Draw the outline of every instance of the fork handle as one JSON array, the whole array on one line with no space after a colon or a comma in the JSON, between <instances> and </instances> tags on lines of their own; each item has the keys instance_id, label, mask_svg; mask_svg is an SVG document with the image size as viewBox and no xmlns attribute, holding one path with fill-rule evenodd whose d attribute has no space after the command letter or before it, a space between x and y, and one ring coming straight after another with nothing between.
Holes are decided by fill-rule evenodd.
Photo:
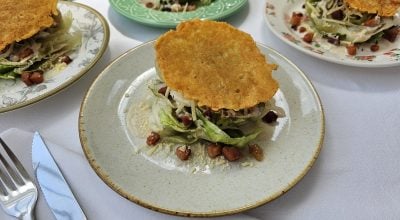
<instances>
[{"instance_id":1,"label":"fork handle","mask_svg":"<svg viewBox=\"0 0 400 220\"><path fill-rule=\"evenodd\" d=\"M29 210L26 214L25 212L25 215L23 215L21 220L35 220L35 219L34 215L33 210Z\"/></svg>"}]
</instances>

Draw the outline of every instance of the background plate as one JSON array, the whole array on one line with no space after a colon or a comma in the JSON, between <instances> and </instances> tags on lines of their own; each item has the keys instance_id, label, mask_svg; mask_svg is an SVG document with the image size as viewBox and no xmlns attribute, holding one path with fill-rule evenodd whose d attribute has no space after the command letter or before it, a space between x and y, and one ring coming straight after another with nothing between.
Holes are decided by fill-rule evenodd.
<instances>
[{"instance_id":1,"label":"background plate","mask_svg":"<svg viewBox=\"0 0 400 220\"><path fill-rule=\"evenodd\" d=\"M280 88L274 97L275 105L284 110L286 116L279 118L277 125L267 127L265 134L260 136L258 143L264 147L265 159L261 162L254 161L254 166L242 166L241 162L229 163L225 166L207 167L198 167L195 156L184 163L175 157L174 149L160 148L154 153L149 153L151 148L146 146L146 137L148 133L146 126L148 118L146 114L139 114L132 122L137 126L134 133L130 128L131 118L129 112L144 108L141 102L146 102L148 90L146 82L155 75L153 41L134 48L113 61L96 79L87 93L81 107L79 122L79 131L81 143L87 159L100 178L114 190L126 198L148 208L170 214L190 216L216 216L235 213L259 206L285 193L305 175L316 159L320 151L324 134L324 114L316 91L302 72L292 63L272 49L259 44L258 46L270 61L279 65L278 70L274 72L274 77L280 84Z\"/></svg>"},{"instance_id":2,"label":"background plate","mask_svg":"<svg viewBox=\"0 0 400 220\"><path fill-rule=\"evenodd\" d=\"M74 3L63 1L58 2L58 8L63 14L69 11L72 13L73 21L70 32L74 32L78 30L82 32L82 43L80 48L70 56L74 60L63 70L54 74L50 71L45 73L45 81L37 85L27 86L20 80L0 80L0 113L16 109L36 102L44 98L51 96L74 82L84 75L100 59L107 47L109 39L109 28L107 22L100 13L89 7L78 3Z\"/></svg>"},{"instance_id":3,"label":"background plate","mask_svg":"<svg viewBox=\"0 0 400 220\"><path fill-rule=\"evenodd\" d=\"M357 55L353 56L349 56L344 46L337 47L329 43L324 39L315 38L311 44L305 43L302 39L303 34L301 34L297 31L293 30L289 22L292 14L292 12L303 12L305 15L305 9L301 8L305 1L306 0L267 0L265 6L264 16L266 23L270 29L276 36L289 45L307 54L320 59L335 63L352 66L365 67L387 67L400 65L400 39L398 39L393 43L383 40L379 43L380 49L376 52L370 52L370 44L367 44L361 47L357 50Z\"/></svg>"},{"instance_id":4,"label":"background plate","mask_svg":"<svg viewBox=\"0 0 400 220\"><path fill-rule=\"evenodd\" d=\"M217 20L222 19L231 15L237 11L244 6L247 0L216 0L209 5L200 7L193 11L187 12L181 12L177 13L169 12L164 12L146 8L140 2L140 0L109 0L112 7L115 10L119 13L137 22L148 25L158 27L162 27L167 28L174 27L182 21L188 20L196 18L212 20Z\"/></svg>"}]
</instances>

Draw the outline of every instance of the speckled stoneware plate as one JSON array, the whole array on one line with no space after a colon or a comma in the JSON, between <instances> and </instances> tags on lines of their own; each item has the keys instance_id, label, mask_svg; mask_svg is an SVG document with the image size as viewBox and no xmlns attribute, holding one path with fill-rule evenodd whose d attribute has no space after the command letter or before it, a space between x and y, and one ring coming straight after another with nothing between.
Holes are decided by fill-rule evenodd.
<instances>
[{"instance_id":1,"label":"speckled stoneware plate","mask_svg":"<svg viewBox=\"0 0 400 220\"><path fill-rule=\"evenodd\" d=\"M335 46L327 42L326 39L315 38L311 44L305 43L302 39L304 33L300 33L292 29L289 22L292 14L292 12L301 12L305 15L305 9L301 8L305 1L306 0L267 0L265 5L264 16L266 23L272 32L279 38L291 46L307 54L317 58L335 63L352 66L365 67L383 67L396 66L400 65L400 39L392 43L383 39L379 44L380 48L377 52L372 52L370 49L371 43L358 48L356 56L349 56L344 46Z\"/></svg>"},{"instance_id":2,"label":"speckled stoneware plate","mask_svg":"<svg viewBox=\"0 0 400 220\"><path fill-rule=\"evenodd\" d=\"M202 19L215 20L219 20L227 17L231 15L236 12L246 4L247 0L216 0L211 4L206 6L202 6L193 11L187 12L165 12L147 8L141 3L141 0L109 0L110 4L114 10L123 15L135 21L143 24L152 26L159 27L169 28L174 27L181 22L184 21L197 18Z\"/></svg>"},{"instance_id":3,"label":"speckled stoneware plate","mask_svg":"<svg viewBox=\"0 0 400 220\"><path fill-rule=\"evenodd\" d=\"M174 153L176 146L167 144L156 147L146 147L146 137L150 131L148 124L150 116L150 92L147 86L149 81L157 77L154 67L155 52L153 48L154 42L149 42L132 49L115 60L98 76L86 94L80 110L79 125L80 140L87 159L99 177L114 190L124 197L150 209L170 214L188 216L218 216L236 213L262 205L280 196L296 184L309 170L315 161L321 149L324 133L324 115L318 95L308 79L293 63L275 51L265 46L257 44L270 61L279 65L278 70L274 72L274 76L279 82L280 88L274 97L275 108L279 110L281 116L275 125L265 125L265 130L256 142L264 148L265 158L261 163L245 156L238 162L227 162L220 158L212 159L205 155L204 148L194 145L192 149L194 153L188 161L181 162Z\"/></svg>"},{"instance_id":4,"label":"speckled stoneware plate","mask_svg":"<svg viewBox=\"0 0 400 220\"><path fill-rule=\"evenodd\" d=\"M107 47L109 39L109 28L107 22L101 14L88 6L72 2L60 1L57 6L62 14L70 11L74 20L70 31L73 32L80 30L82 34L82 42L80 48L69 56L74 60L66 68L59 72L51 71L45 73L45 81L39 85L27 86L20 80L0 80L0 113L13 110L22 107L26 106L39 101L56 93L76 81L86 73L100 59Z\"/></svg>"}]
</instances>

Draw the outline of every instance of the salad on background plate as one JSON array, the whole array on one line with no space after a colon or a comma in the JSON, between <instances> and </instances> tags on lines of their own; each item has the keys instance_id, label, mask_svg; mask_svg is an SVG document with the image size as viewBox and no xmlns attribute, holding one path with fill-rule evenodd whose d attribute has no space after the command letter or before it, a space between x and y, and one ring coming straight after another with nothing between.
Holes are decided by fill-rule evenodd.
<instances>
[{"instance_id":1,"label":"salad on background plate","mask_svg":"<svg viewBox=\"0 0 400 220\"><path fill-rule=\"evenodd\" d=\"M85 5L73 2L61 1L60 2L54 1L57 5L56 9L60 16L54 18L55 23L50 19L48 28L40 29L34 29L31 36L20 40L16 37L9 38L9 41L1 41L6 43L0 55L0 113L14 110L35 103L56 93L81 78L86 72L90 70L103 54L107 47L109 39L109 30L108 25L104 17L95 10ZM19 4L28 4L28 1L15 1ZM25 31L28 29L21 28L21 31ZM41 2L49 1L51 0L41 0ZM14 31L16 33L20 34L21 32ZM36 4L39 2L34 2L31 4Z\"/></svg>"},{"instance_id":2,"label":"salad on background plate","mask_svg":"<svg viewBox=\"0 0 400 220\"><path fill-rule=\"evenodd\" d=\"M327 42L338 46L345 45L349 55L356 55L357 49L357 45L361 45L370 44L370 50L374 52L379 50L379 43L385 39L392 43L394 43L400 30L400 20L395 10L390 13L377 9L377 11L371 10L373 13L368 12L364 7L364 11L356 9L361 7L356 4L352 4L353 0L306 0L305 4L306 14L307 18L301 21L301 14L293 12L291 20L291 27L295 29L303 27L307 27L305 31L310 33L314 33L320 37L325 38ZM363 1L353 1L357 3L363 3ZM396 8L400 6L396 5L392 6Z\"/></svg>"},{"instance_id":3,"label":"salad on background plate","mask_svg":"<svg viewBox=\"0 0 400 220\"><path fill-rule=\"evenodd\" d=\"M178 0L180 1L172 0L109 0L111 6L115 11L128 18L136 22L154 27L169 28L175 28L180 22L196 18L200 19L215 20L221 20L238 12L247 2L247 0Z\"/></svg>"},{"instance_id":4,"label":"salad on background plate","mask_svg":"<svg viewBox=\"0 0 400 220\"><path fill-rule=\"evenodd\" d=\"M271 31L286 43L301 51L318 58L332 62L347 65L365 67L376 67L395 66L400 64L400 44L398 36L400 31L399 27L400 21L398 10L400 3L393 2L390 6L383 4L386 7L381 6L380 1L329 0L322 0L288 1L284 5L284 2L272 0L267 0L265 8L265 20Z\"/></svg>"},{"instance_id":5,"label":"salad on background plate","mask_svg":"<svg viewBox=\"0 0 400 220\"><path fill-rule=\"evenodd\" d=\"M206 6L212 3L215 0L141 0L141 3L147 8L148 8L161 11L170 12L187 12L195 10L199 7Z\"/></svg>"},{"instance_id":6,"label":"salad on background plate","mask_svg":"<svg viewBox=\"0 0 400 220\"><path fill-rule=\"evenodd\" d=\"M73 18L71 12L68 11L65 15L58 14L55 20L55 24L51 27L45 29L35 34L33 37L9 44L0 52L0 80L16 80L20 79L28 86L41 83L44 81L44 73L52 69L58 69L60 71L73 61L69 56L75 50L80 46L82 38L81 32L77 31L70 33Z\"/></svg>"}]
</instances>

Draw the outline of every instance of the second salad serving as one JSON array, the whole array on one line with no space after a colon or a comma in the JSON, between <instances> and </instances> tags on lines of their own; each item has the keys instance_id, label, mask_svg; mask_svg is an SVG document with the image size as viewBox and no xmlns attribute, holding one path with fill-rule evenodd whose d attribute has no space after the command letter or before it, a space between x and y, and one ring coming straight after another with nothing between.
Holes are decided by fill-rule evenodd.
<instances>
[{"instance_id":1,"label":"second salad serving","mask_svg":"<svg viewBox=\"0 0 400 220\"><path fill-rule=\"evenodd\" d=\"M342 45L346 46L349 55L355 55L357 52L357 46L361 44L371 43L371 51L375 51L379 50L379 43L381 39L385 39L391 42L395 41L400 31L399 27L400 23L399 15L397 13L400 6L400 2L396 0L306 0L304 5L305 11L305 16L302 12L293 13L290 21L292 28L305 33L303 40L310 44L316 34L327 40L328 42L337 46Z\"/></svg>"}]
</instances>

